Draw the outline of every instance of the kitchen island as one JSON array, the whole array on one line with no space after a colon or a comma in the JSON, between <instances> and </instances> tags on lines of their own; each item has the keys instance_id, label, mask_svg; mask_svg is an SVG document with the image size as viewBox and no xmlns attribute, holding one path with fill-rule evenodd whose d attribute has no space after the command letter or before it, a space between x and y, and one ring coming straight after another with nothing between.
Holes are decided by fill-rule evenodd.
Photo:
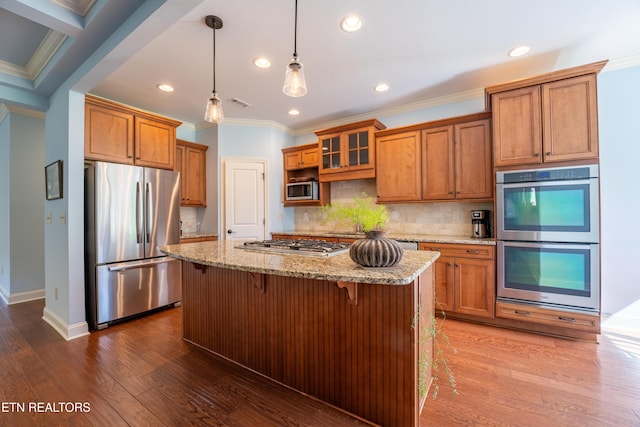
<instances>
[{"instance_id":1,"label":"kitchen island","mask_svg":"<svg viewBox=\"0 0 640 427\"><path fill-rule=\"evenodd\" d=\"M394 426L419 426L419 414L431 381L431 363L433 352L430 330L433 313L433 263L440 254L427 251L406 251L400 264L389 268L364 268L353 263L347 253L326 257L257 252L237 248L241 241L218 241L165 246L162 251L183 261L183 335L184 339L280 383L376 424Z\"/></svg>"}]
</instances>

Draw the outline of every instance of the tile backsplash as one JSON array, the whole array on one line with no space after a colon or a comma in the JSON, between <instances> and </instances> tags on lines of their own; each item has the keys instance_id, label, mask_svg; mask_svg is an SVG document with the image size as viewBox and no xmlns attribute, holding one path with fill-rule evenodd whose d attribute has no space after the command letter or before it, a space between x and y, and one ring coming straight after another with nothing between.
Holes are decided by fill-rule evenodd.
<instances>
[{"instance_id":1,"label":"tile backsplash","mask_svg":"<svg viewBox=\"0 0 640 427\"><path fill-rule=\"evenodd\" d=\"M472 232L470 211L476 209L493 210L493 202L430 202L422 203L388 204L390 218L386 228L391 233L413 234L431 234L447 236L471 236ZM295 212L295 231L300 232L330 232L345 232L354 231L350 225L331 223L324 222L321 207L296 207ZM376 193L375 180L371 179L364 180L332 182L331 193L331 203L349 203L355 196L364 194L374 198Z\"/></svg>"}]
</instances>

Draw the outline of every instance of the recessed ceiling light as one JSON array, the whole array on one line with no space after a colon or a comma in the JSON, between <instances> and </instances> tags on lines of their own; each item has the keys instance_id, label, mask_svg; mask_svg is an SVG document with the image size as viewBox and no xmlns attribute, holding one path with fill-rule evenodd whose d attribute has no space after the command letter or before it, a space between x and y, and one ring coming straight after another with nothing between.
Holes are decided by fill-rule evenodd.
<instances>
[{"instance_id":1,"label":"recessed ceiling light","mask_svg":"<svg viewBox=\"0 0 640 427\"><path fill-rule=\"evenodd\" d=\"M388 90L389 89L389 85L385 83L379 83L374 87L374 91L379 92L384 92Z\"/></svg>"},{"instance_id":2,"label":"recessed ceiling light","mask_svg":"<svg viewBox=\"0 0 640 427\"><path fill-rule=\"evenodd\" d=\"M516 47L509 51L508 55L512 57L518 57L524 55L529 52L530 48L530 47L525 45L521 45Z\"/></svg>"},{"instance_id":3,"label":"recessed ceiling light","mask_svg":"<svg viewBox=\"0 0 640 427\"><path fill-rule=\"evenodd\" d=\"M296 116L300 114L299 110L295 109L290 109L292 110L289 110L288 114L294 116Z\"/></svg>"},{"instance_id":4,"label":"recessed ceiling light","mask_svg":"<svg viewBox=\"0 0 640 427\"><path fill-rule=\"evenodd\" d=\"M354 32L360 30L362 26L362 20L358 16L354 15L350 15L344 18L343 18L340 25L343 30L347 32Z\"/></svg>"},{"instance_id":5,"label":"recessed ceiling light","mask_svg":"<svg viewBox=\"0 0 640 427\"><path fill-rule=\"evenodd\" d=\"M173 92L174 90L174 89L171 85L167 84L158 84L157 87L160 90L166 92Z\"/></svg>"},{"instance_id":6,"label":"recessed ceiling light","mask_svg":"<svg viewBox=\"0 0 640 427\"><path fill-rule=\"evenodd\" d=\"M267 58L263 57L259 57L253 60L255 66L256 65L257 67L265 69L270 67L271 65L271 63Z\"/></svg>"}]
</instances>

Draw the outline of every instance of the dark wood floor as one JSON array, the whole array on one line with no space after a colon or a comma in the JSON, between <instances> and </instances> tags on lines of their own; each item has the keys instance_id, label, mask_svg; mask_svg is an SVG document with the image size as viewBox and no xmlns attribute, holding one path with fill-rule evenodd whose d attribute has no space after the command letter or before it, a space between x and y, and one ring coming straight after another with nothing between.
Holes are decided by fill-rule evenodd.
<instances>
[{"instance_id":1,"label":"dark wood floor","mask_svg":"<svg viewBox=\"0 0 640 427\"><path fill-rule=\"evenodd\" d=\"M106 426L207 425L232 426L354 426L363 424L315 401L241 369L181 340L180 309L171 309L118 325L69 342L64 341L53 329L41 320L43 301L8 306L0 301L0 426ZM447 355L457 380L459 395L454 397L443 379L437 400L429 400L421 416L421 425L450 426L468 425L513 426L640 426L640 341L621 335L604 333L599 344L547 337L471 324L447 319L443 326L458 354L449 351ZM89 412L66 411L73 408L59 402L76 403ZM41 405L30 410L29 402ZM24 413L17 404L25 404Z\"/></svg>"}]
</instances>

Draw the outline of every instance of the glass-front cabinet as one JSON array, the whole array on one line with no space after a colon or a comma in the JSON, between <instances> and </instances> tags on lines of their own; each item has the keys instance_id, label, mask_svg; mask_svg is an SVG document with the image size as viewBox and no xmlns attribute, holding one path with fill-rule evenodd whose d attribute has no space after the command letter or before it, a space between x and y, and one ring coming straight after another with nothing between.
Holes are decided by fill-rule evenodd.
<instances>
[{"instance_id":1,"label":"glass-front cabinet","mask_svg":"<svg viewBox=\"0 0 640 427\"><path fill-rule=\"evenodd\" d=\"M375 152L374 135L375 131L383 129L386 127L375 119L315 132L319 139L319 146L321 157L319 168L320 181L332 181L369 178L375 178Z\"/></svg>"}]
</instances>

